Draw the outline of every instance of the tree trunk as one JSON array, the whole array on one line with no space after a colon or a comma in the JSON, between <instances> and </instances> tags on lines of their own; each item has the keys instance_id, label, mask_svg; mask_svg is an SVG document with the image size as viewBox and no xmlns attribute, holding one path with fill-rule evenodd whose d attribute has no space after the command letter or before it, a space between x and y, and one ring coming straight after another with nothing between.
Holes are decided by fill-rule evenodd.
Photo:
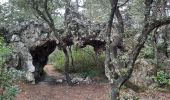
<instances>
[{"instance_id":1,"label":"tree trunk","mask_svg":"<svg viewBox=\"0 0 170 100\"><path fill-rule=\"evenodd\" d=\"M74 62L72 49L70 45L68 48L70 57L71 61L70 59L71 63L70 61L70 66L73 67L74 66Z\"/></svg>"},{"instance_id":2,"label":"tree trunk","mask_svg":"<svg viewBox=\"0 0 170 100\"><path fill-rule=\"evenodd\" d=\"M63 53L64 51L65 58L64 71L67 83L68 83L68 85L72 86L73 85L71 79L69 75L69 57L68 52L66 48L63 48Z\"/></svg>"},{"instance_id":3,"label":"tree trunk","mask_svg":"<svg viewBox=\"0 0 170 100\"><path fill-rule=\"evenodd\" d=\"M158 53L157 40L157 29L159 28L155 29L153 37L153 41L154 53L154 58L156 69L158 68ZM155 74L156 74L156 73L155 72Z\"/></svg>"},{"instance_id":4,"label":"tree trunk","mask_svg":"<svg viewBox=\"0 0 170 100\"><path fill-rule=\"evenodd\" d=\"M112 7L109 20L108 23L108 25L106 31L106 45L105 56L106 54L105 61L105 73L107 77L111 84L113 83L114 77L114 71L113 73L114 69L113 66L110 64L111 60L111 53L113 52L112 50L114 49L111 49L111 40L110 42L111 38L111 29L113 21L114 16L117 6L118 0L110 0L111 6ZM112 91L111 94L111 98L112 100L116 100L118 96L119 91L116 91L118 90L114 88L116 87L111 86Z\"/></svg>"},{"instance_id":5,"label":"tree trunk","mask_svg":"<svg viewBox=\"0 0 170 100\"><path fill-rule=\"evenodd\" d=\"M116 88L112 86L111 91L111 100L119 100L119 89Z\"/></svg>"}]
</instances>

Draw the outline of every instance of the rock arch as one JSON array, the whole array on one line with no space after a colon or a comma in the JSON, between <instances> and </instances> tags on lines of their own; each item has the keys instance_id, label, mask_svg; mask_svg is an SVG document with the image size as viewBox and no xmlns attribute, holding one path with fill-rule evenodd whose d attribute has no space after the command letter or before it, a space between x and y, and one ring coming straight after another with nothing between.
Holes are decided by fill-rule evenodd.
<instances>
[{"instance_id":1,"label":"rock arch","mask_svg":"<svg viewBox=\"0 0 170 100\"><path fill-rule=\"evenodd\" d=\"M3 31L9 36L5 35L4 34L5 39L6 37L10 43L14 45L15 50L20 57L21 59L21 63L22 69L24 69L27 73L28 71L28 76L35 76L29 80L33 80L37 82L43 79L45 73L43 72L43 68L46 63L47 63L48 59L48 55L54 51L57 45L58 49L62 49L65 55L65 73L68 84L70 79L68 73L69 56L67 48L73 45L75 45L80 48L86 47L86 45L91 45L96 53L96 54L101 52L105 50L106 40L105 32L106 30L106 23L98 23L92 22L89 20L84 16L74 11L74 9L68 8L66 9L65 18L65 25L64 29L58 29L52 30L55 32L52 32L48 24L40 20L36 21L23 22L18 25L8 29L4 31L4 28ZM116 31L111 35L113 36L111 42L112 43L114 48L121 48L119 47L119 43L121 39L117 38L120 36L119 35ZM56 34L60 34L59 37L54 35Z\"/></svg>"}]
</instances>

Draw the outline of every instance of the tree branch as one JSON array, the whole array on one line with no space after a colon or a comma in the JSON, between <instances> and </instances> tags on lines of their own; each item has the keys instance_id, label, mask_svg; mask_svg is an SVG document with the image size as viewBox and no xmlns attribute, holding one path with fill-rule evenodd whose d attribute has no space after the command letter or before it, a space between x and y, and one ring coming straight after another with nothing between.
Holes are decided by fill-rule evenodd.
<instances>
[{"instance_id":1,"label":"tree branch","mask_svg":"<svg viewBox=\"0 0 170 100\"><path fill-rule=\"evenodd\" d=\"M119 33L124 33L124 27L123 18L118 7L117 8L115 12L116 17L117 17L118 22L118 26L119 30L118 28Z\"/></svg>"},{"instance_id":2,"label":"tree branch","mask_svg":"<svg viewBox=\"0 0 170 100\"><path fill-rule=\"evenodd\" d=\"M49 24L50 24L49 20L47 19L43 12L39 10L38 4L39 3L33 0L31 0L31 4L33 9L37 12L37 14Z\"/></svg>"},{"instance_id":3,"label":"tree branch","mask_svg":"<svg viewBox=\"0 0 170 100\"><path fill-rule=\"evenodd\" d=\"M46 14L47 15L49 20L51 24L49 25L52 27L54 27L54 22L51 15L48 10L48 0L45 0L44 5L44 7Z\"/></svg>"},{"instance_id":4,"label":"tree branch","mask_svg":"<svg viewBox=\"0 0 170 100\"><path fill-rule=\"evenodd\" d=\"M126 0L123 4L119 5L118 8L123 6L126 5L127 2L128 4L129 0Z\"/></svg>"},{"instance_id":5,"label":"tree branch","mask_svg":"<svg viewBox=\"0 0 170 100\"><path fill-rule=\"evenodd\" d=\"M152 24L151 22L150 26L152 29L155 28L165 25L169 24L170 22L170 17L164 17L164 18L157 20L152 20Z\"/></svg>"}]
</instances>

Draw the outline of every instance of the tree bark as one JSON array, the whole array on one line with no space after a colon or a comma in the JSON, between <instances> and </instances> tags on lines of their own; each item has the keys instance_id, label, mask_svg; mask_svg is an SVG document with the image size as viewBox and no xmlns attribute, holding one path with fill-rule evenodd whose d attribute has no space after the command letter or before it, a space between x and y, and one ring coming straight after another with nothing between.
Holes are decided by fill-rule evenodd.
<instances>
[{"instance_id":1,"label":"tree bark","mask_svg":"<svg viewBox=\"0 0 170 100\"><path fill-rule=\"evenodd\" d=\"M111 84L112 84L114 79L112 74L114 73L112 72L114 68L112 68L114 67L110 65L111 59L111 51L112 53L110 46L111 48L111 29L113 21L115 11L116 11L118 0L112 0L110 1L112 9L111 10L110 17L109 19L107 28L106 33L106 45L105 56L106 54L105 63L105 73L107 77ZM119 91L116 90L118 89L114 89L117 87L112 87L111 85L111 92L112 90L111 94L111 98L112 100L116 100L118 96Z\"/></svg>"},{"instance_id":2,"label":"tree bark","mask_svg":"<svg viewBox=\"0 0 170 100\"><path fill-rule=\"evenodd\" d=\"M156 67L156 71L158 67L158 47L157 47L157 35L158 35L157 30L159 28L155 29L154 33L153 33L154 61L155 61L155 67ZM156 72L157 72L157 71ZM156 74L156 73L155 73Z\"/></svg>"}]
</instances>

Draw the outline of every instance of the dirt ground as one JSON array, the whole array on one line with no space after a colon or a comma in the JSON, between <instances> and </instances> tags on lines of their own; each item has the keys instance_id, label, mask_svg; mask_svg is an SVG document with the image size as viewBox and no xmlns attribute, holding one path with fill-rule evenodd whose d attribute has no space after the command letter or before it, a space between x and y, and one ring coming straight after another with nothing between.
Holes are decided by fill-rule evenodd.
<instances>
[{"instance_id":1,"label":"dirt ground","mask_svg":"<svg viewBox=\"0 0 170 100\"><path fill-rule=\"evenodd\" d=\"M109 87L108 83L100 83L82 84L76 85L71 87L66 84L61 84L51 85L43 83L34 85L22 82L19 83L20 92L15 99L16 100L109 100ZM136 93L130 94L139 97L139 100L170 100L170 93L166 93L157 91L147 91L143 93ZM60 73L56 73L54 69L51 65L47 65L45 69L48 74L55 76L59 76L61 75ZM129 88L128 90L124 90L122 91L126 93L129 92Z\"/></svg>"},{"instance_id":2,"label":"dirt ground","mask_svg":"<svg viewBox=\"0 0 170 100\"><path fill-rule=\"evenodd\" d=\"M21 93L17 96L15 100L108 100L105 98L108 98L107 86L101 85L81 85L70 87L66 85L58 85L54 86L52 85L50 86L46 84L37 85L21 84Z\"/></svg>"}]
</instances>

